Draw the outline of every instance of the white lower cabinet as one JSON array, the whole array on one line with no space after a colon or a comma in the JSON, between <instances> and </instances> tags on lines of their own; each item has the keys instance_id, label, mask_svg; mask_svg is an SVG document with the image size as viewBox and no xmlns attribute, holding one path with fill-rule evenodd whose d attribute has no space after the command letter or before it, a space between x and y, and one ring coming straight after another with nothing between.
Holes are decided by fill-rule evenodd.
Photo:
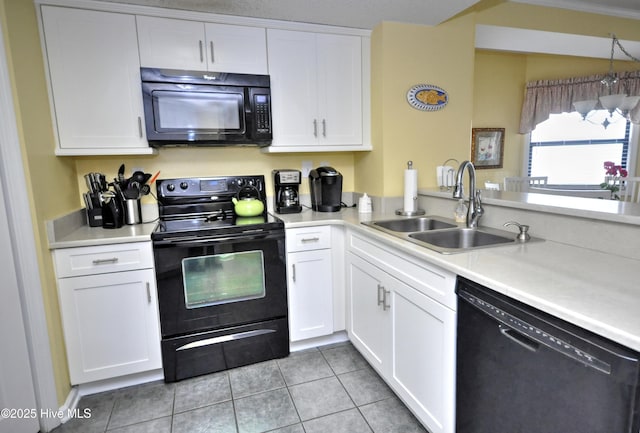
<instances>
[{"instance_id":1,"label":"white lower cabinet","mask_svg":"<svg viewBox=\"0 0 640 433\"><path fill-rule=\"evenodd\" d=\"M393 388L432 432L454 432L453 413L455 398L455 341L456 313L429 298L408 285L396 280L391 292L393 309L392 314L392 350L392 378Z\"/></svg>"},{"instance_id":2,"label":"white lower cabinet","mask_svg":"<svg viewBox=\"0 0 640 433\"><path fill-rule=\"evenodd\" d=\"M297 341L331 334L333 330L333 311L331 271L331 253L329 249L292 253L288 255L289 270L290 340Z\"/></svg>"},{"instance_id":3,"label":"white lower cabinet","mask_svg":"<svg viewBox=\"0 0 640 433\"><path fill-rule=\"evenodd\" d=\"M329 226L321 226L290 229L286 230L287 248L287 266L290 340L293 342L332 334L334 330L332 261L331 246L331 231Z\"/></svg>"},{"instance_id":4,"label":"white lower cabinet","mask_svg":"<svg viewBox=\"0 0 640 433\"><path fill-rule=\"evenodd\" d=\"M162 367L155 272L153 268L126 270L116 272L108 271L115 264L125 262L133 249L141 249L140 257L147 258L151 249L150 243L134 243L114 246L71 248L54 251L57 268L59 298L71 383L75 385L158 369ZM98 269L88 275L68 273L61 268L61 264L77 261L78 257L86 257L96 256L92 261ZM146 263L127 266L133 268L149 265L145 258Z\"/></svg>"},{"instance_id":5,"label":"white lower cabinet","mask_svg":"<svg viewBox=\"0 0 640 433\"><path fill-rule=\"evenodd\" d=\"M384 292L389 276L378 268L348 252L347 271L348 298L347 303L349 307L347 327L350 339L368 361L384 376L388 376L391 371L390 367L391 357L391 313L384 301L390 302L391 298L388 294ZM384 299L385 294L388 300Z\"/></svg>"},{"instance_id":6,"label":"white lower cabinet","mask_svg":"<svg viewBox=\"0 0 640 433\"><path fill-rule=\"evenodd\" d=\"M351 231L347 238L348 246L346 274L347 278L347 328L350 340L410 409L432 433L453 433L455 429L455 337L456 315L455 308L435 300L445 293L448 305L455 299L455 275L406 255L400 251L378 243Z\"/></svg>"}]
</instances>

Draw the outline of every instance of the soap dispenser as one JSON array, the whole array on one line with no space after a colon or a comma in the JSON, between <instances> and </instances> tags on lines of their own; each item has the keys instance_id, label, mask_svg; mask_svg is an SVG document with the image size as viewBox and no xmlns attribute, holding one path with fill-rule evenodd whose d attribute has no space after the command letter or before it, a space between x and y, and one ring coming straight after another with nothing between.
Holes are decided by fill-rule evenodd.
<instances>
[{"instance_id":1,"label":"soap dispenser","mask_svg":"<svg viewBox=\"0 0 640 433\"><path fill-rule=\"evenodd\" d=\"M454 212L455 221L458 222L466 222L467 212L467 207L464 201L464 199L459 199L458 202L457 206Z\"/></svg>"},{"instance_id":2,"label":"soap dispenser","mask_svg":"<svg viewBox=\"0 0 640 433\"><path fill-rule=\"evenodd\" d=\"M367 195L366 191L361 198L360 196L358 205L358 209L359 213L371 213L372 211L372 205L371 198Z\"/></svg>"}]
</instances>

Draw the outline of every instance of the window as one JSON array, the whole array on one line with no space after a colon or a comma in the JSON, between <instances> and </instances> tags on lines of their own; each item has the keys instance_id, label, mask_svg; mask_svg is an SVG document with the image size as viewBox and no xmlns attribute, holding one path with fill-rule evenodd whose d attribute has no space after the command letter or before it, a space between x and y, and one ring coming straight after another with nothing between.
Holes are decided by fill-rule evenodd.
<instances>
[{"instance_id":1,"label":"window","mask_svg":"<svg viewBox=\"0 0 640 433\"><path fill-rule=\"evenodd\" d=\"M585 122L578 112L555 114L551 114L548 120L537 125L531 133L528 157L528 176L548 176L548 184L560 186L574 186L578 185L596 187L604 180L603 162L611 161L627 169L630 144L630 123L620 116L614 115L618 120L604 128L601 123L610 116L606 110L599 110L590 114Z\"/></svg>"}]
</instances>

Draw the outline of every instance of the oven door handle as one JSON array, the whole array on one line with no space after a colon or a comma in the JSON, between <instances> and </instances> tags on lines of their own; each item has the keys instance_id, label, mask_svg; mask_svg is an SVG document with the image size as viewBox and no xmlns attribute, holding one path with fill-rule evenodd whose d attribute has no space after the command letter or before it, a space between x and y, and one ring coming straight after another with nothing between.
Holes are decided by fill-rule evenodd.
<instances>
[{"instance_id":1,"label":"oven door handle","mask_svg":"<svg viewBox=\"0 0 640 433\"><path fill-rule=\"evenodd\" d=\"M234 334L226 335L192 342L181 346L174 350L179 351L197 348L212 345L243 339L277 332L275 329L258 329Z\"/></svg>"},{"instance_id":2,"label":"oven door handle","mask_svg":"<svg viewBox=\"0 0 640 433\"><path fill-rule=\"evenodd\" d=\"M156 240L153 242L154 246L200 246L203 244L208 244L238 241L248 241L260 239L273 239L284 238L284 233L273 233L255 230L257 231L248 231L229 236L211 236L207 237L191 236L178 237L161 240Z\"/></svg>"}]
</instances>

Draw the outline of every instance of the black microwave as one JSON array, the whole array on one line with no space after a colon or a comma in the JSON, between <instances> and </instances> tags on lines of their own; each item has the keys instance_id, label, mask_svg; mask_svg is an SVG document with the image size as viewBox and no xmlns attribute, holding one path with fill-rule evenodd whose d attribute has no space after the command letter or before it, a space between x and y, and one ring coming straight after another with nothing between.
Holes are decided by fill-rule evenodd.
<instances>
[{"instance_id":1,"label":"black microwave","mask_svg":"<svg viewBox=\"0 0 640 433\"><path fill-rule=\"evenodd\" d=\"M197 146L224 146L245 145L268 146L272 140L270 76L262 75L174 70L151 68L141 68L142 89L147 139L152 147L188 145Z\"/></svg>"}]
</instances>

